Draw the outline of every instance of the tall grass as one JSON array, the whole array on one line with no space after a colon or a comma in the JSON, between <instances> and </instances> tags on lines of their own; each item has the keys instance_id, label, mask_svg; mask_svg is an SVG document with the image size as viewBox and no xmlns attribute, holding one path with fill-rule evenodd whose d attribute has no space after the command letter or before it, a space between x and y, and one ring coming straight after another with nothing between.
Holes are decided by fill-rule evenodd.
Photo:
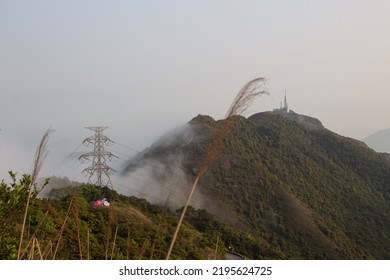
<instances>
[{"instance_id":1,"label":"tall grass","mask_svg":"<svg viewBox=\"0 0 390 280\"><path fill-rule=\"evenodd\" d=\"M36 151L33 166L30 184L29 185L29 193L27 198L24 216L22 226L17 256L17 260L20 260L22 249L22 245L24 237L25 226L29 208L32 192L36 185L36 181L45 160L48 154L46 150L50 134L55 130L49 128L45 133L42 138L40 143Z\"/></svg>"},{"instance_id":2,"label":"tall grass","mask_svg":"<svg viewBox=\"0 0 390 280\"><path fill-rule=\"evenodd\" d=\"M67 221L70 216L72 208L73 200L74 202L73 196L72 199L70 201L66 216L65 217L64 221L61 227L60 231L57 236L56 238L57 242L53 255L53 260L55 260L58 249L61 241L63 232L65 228Z\"/></svg>"},{"instance_id":3,"label":"tall grass","mask_svg":"<svg viewBox=\"0 0 390 280\"><path fill-rule=\"evenodd\" d=\"M236 97L230 107L223 122L219 128L201 163L196 177L186 202L184 206L175 231L166 256L166 260L170 259L171 254L187 209L200 179L214 161L223 146L223 138L234 120L233 116L244 114L255 98L262 95L266 95L270 94L263 88L267 79L261 77L254 79L245 84Z\"/></svg>"}]
</instances>

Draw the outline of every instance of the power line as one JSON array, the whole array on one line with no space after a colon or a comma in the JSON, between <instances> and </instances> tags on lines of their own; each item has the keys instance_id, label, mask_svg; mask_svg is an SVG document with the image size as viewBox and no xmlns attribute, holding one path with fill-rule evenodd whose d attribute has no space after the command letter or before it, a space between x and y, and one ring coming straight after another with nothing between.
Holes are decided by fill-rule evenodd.
<instances>
[{"instance_id":1,"label":"power line","mask_svg":"<svg viewBox=\"0 0 390 280\"><path fill-rule=\"evenodd\" d=\"M131 151L135 153L139 153L141 152L137 150L130 147L124 145L117 142L112 142L118 145Z\"/></svg>"},{"instance_id":2,"label":"power line","mask_svg":"<svg viewBox=\"0 0 390 280\"><path fill-rule=\"evenodd\" d=\"M111 148L108 149L108 148L105 150L110 151L116 154L117 155L119 155L119 159L124 160L122 161L127 161L133 157L129 155L118 151L119 150L115 150Z\"/></svg>"}]
</instances>

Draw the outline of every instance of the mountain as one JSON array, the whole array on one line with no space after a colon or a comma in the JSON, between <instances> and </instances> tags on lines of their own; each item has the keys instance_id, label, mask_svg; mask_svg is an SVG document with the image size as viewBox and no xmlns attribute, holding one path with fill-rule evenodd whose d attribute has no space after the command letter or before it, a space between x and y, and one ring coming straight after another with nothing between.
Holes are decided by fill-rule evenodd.
<instances>
[{"instance_id":1,"label":"mountain","mask_svg":"<svg viewBox=\"0 0 390 280\"><path fill-rule=\"evenodd\" d=\"M361 140L373 149L378 152L382 152L389 153L390 155L390 128L383 130L381 130Z\"/></svg>"},{"instance_id":2,"label":"mountain","mask_svg":"<svg viewBox=\"0 0 390 280\"><path fill-rule=\"evenodd\" d=\"M324 128L319 120L292 112L280 114L267 112L256 114L248 118L235 116L222 142L218 156L202 178L188 210L171 257L175 259L223 259L231 256L252 259L390 259L390 162L388 154L377 153L359 141L338 135ZM24 175L18 180L16 174L10 173L12 183L0 182L0 259L16 259L27 198L31 193L20 259L164 259L183 206L200 164L222 123L207 116L199 115L182 127L168 133L128 163L123 173L121 184L115 184L115 190L72 182L66 178L52 178L51 186L39 195L40 183L30 192L30 176ZM94 203L105 198L111 205L98 207Z\"/></svg>"},{"instance_id":3,"label":"mountain","mask_svg":"<svg viewBox=\"0 0 390 280\"><path fill-rule=\"evenodd\" d=\"M196 208L207 210L188 214L186 220L198 230L213 229L227 247L233 248L236 253L255 259L271 258L286 259L390 259L390 162L382 155L371 150L362 142L338 135L324 128L319 120L294 113L282 114L267 112L256 114L248 118L237 116L223 139L223 146L216 160L201 179L192 204ZM199 115L181 128L169 133L128 163L123 174L125 189L119 190L174 209L183 205L201 162L222 121L216 121L210 117ZM234 240L218 231L215 221L223 221L236 230L246 232L251 243Z\"/></svg>"}]
</instances>

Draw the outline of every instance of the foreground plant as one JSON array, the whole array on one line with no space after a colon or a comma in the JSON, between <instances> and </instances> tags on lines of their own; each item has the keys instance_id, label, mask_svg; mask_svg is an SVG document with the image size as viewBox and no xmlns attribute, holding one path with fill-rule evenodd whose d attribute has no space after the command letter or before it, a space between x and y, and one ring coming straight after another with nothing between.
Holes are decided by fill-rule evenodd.
<instances>
[{"instance_id":1,"label":"foreground plant","mask_svg":"<svg viewBox=\"0 0 390 280\"><path fill-rule=\"evenodd\" d=\"M262 95L268 95L268 92L263 88L266 81L266 78L259 77L248 82L240 91L233 102L228 111L223 122L218 130L201 163L196 177L183 209L166 257L167 261L169 259L186 212L198 183L200 179L214 161L223 146L223 138L234 120L233 116L244 114L255 98Z\"/></svg>"}]
</instances>

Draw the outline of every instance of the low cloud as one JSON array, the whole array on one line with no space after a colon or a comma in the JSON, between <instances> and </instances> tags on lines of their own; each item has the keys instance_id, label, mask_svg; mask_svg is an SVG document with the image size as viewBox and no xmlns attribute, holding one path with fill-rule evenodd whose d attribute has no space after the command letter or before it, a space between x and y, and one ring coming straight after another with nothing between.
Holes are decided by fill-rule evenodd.
<instances>
[{"instance_id":1,"label":"low cloud","mask_svg":"<svg viewBox=\"0 0 390 280\"><path fill-rule=\"evenodd\" d=\"M176 129L165 135L158 140L148 149L136 156L125 168L120 179L121 183L115 185L116 190L123 194L144 198L152 203L165 206L172 209L178 209L184 205L192 186L193 180L186 171L183 164L184 158L181 148L191 143L194 138L194 133L190 125L185 125ZM196 208L204 208L204 200L200 190L194 194L190 205Z\"/></svg>"}]
</instances>

